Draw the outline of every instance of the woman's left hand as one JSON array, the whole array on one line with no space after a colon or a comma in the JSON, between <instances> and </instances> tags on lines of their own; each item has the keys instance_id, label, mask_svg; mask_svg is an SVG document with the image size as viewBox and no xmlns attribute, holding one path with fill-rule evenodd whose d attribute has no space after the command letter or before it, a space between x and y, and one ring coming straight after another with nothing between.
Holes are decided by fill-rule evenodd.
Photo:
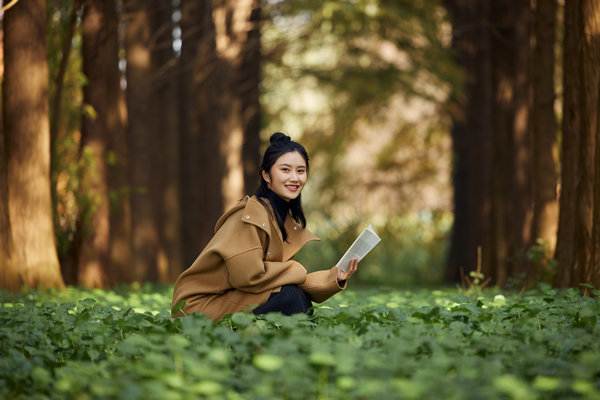
<instances>
[{"instance_id":1,"label":"woman's left hand","mask_svg":"<svg viewBox=\"0 0 600 400\"><path fill-rule=\"evenodd\" d=\"M345 272L339 269L338 270L337 276L338 282L342 282L346 280L352 276L357 270L357 267L359 260L356 258L352 259L351 260L348 268Z\"/></svg>"}]
</instances>

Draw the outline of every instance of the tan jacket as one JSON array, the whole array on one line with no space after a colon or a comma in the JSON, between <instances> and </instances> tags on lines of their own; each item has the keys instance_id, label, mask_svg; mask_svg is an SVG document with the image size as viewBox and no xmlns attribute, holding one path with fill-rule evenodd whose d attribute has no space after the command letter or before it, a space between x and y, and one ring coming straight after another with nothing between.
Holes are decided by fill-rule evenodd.
<instances>
[{"instance_id":1,"label":"tan jacket","mask_svg":"<svg viewBox=\"0 0 600 400\"><path fill-rule=\"evenodd\" d=\"M186 300L184 313L201 312L214 320L218 320L227 314L244 310L249 311L265 302L273 291L278 291L284 284L297 284L316 302L322 302L344 288L337 283L337 267L307 274L305 268L291 258L308 242L319 239L288 215L284 225L288 234L287 241L283 241L281 232L275 219L255 197L246 196L220 218L215 227L215 235L189 268L181 274L175 284L172 305L176 304L182 300ZM184 315L180 312L176 316Z\"/></svg>"}]
</instances>

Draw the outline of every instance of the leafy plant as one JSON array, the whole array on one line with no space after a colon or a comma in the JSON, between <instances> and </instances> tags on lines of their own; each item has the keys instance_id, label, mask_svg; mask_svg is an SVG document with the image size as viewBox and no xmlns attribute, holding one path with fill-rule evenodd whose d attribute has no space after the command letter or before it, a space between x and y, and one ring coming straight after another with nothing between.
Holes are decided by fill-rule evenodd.
<instances>
[{"instance_id":1,"label":"leafy plant","mask_svg":"<svg viewBox=\"0 0 600 400\"><path fill-rule=\"evenodd\" d=\"M486 288L479 293L454 290L347 290L315 308L315 316L270 314L259 316L246 313L231 314L218 323L196 313L183 318L170 318L171 286L122 286L114 291L72 289L62 292L12 294L0 291L0 399L46 398L129 399L362 399L371 398L404 399L442 398L463 399L529 399L600 398L600 343L597 339L600 332L600 306L595 298L582 297L578 289L557 290L545 284L519 295Z\"/></svg>"}]
</instances>

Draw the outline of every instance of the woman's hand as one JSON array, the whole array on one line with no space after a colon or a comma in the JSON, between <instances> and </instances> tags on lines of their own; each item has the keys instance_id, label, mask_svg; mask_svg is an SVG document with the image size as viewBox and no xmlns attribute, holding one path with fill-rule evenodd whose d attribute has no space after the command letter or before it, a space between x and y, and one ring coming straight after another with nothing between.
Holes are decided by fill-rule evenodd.
<instances>
[{"instance_id":1,"label":"woman's hand","mask_svg":"<svg viewBox=\"0 0 600 400\"><path fill-rule=\"evenodd\" d=\"M338 269L337 278L339 283L341 283L349 278L357 271L357 267L359 260L356 258L352 259L351 260L348 269L345 271Z\"/></svg>"}]
</instances>

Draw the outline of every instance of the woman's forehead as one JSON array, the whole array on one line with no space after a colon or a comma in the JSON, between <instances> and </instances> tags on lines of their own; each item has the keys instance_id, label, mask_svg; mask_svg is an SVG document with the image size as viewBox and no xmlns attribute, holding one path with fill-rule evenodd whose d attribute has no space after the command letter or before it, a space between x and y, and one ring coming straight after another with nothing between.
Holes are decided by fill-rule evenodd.
<instances>
[{"instance_id":1,"label":"woman's forehead","mask_svg":"<svg viewBox=\"0 0 600 400\"><path fill-rule=\"evenodd\" d=\"M303 166L306 167L306 162L301 154L295 151L293 152L289 152L282 155L278 158L275 164L278 165L287 165L297 167Z\"/></svg>"}]
</instances>

